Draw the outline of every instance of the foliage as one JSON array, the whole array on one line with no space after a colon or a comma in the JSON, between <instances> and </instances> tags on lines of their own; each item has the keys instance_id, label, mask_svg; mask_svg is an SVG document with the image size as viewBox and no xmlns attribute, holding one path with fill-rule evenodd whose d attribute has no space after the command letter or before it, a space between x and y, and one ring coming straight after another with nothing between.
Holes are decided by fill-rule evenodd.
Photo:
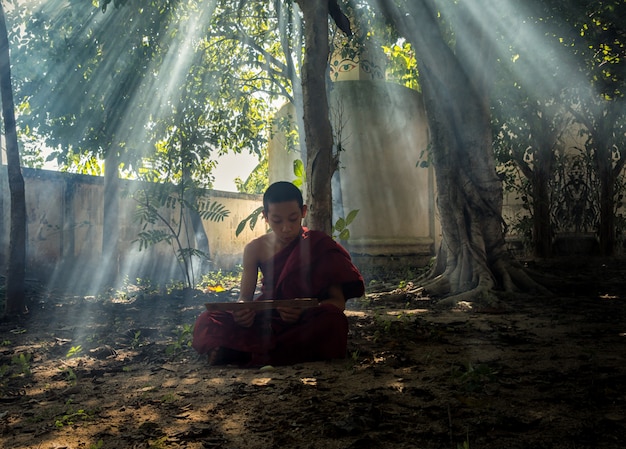
<instances>
[{"instance_id":1,"label":"foliage","mask_svg":"<svg viewBox=\"0 0 626 449\"><path fill-rule=\"evenodd\" d=\"M89 449L101 449L104 447L104 443L102 439L99 439L96 443L92 444L87 448Z\"/></svg>"},{"instance_id":2,"label":"foliage","mask_svg":"<svg viewBox=\"0 0 626 449\"><path fill-rule=\"evenodd\" d=\"M419 76L417 68L417 62L414 51L410 43L404 41L400 41L391 45L382 47L388 58L389 64L387 70L387 80L396 81L400 84L414 90L420 90L418 80Z\"/></svg>"},{"instance_id":3,"label":"foliage","mask_svg":"<svg viewBox=\"0 0 626 449\"><path fill-rule=\"evenodd\" d=\"M125 170L136 175L141 171L145 158L152 159L152 149L159 142L181 138L183 132L187 141L202 142L218 153L248 151L261 154L266 142L266 129L272 100L280 96L290 99L297 59L289 61L284 50L290 48L292 39L301 47L297 24L288 9L279 16L274 4L246 4L224 0L215 2L199 0L189 2L158 0L147 3L116 1L113 8L83 2L61 11L35 2L11 10L12 37L16 43L17 93L19 104L22 139L34 149L33 164L42 164L37 151L44 150L38 142L44 142L52 152L49 157L67 168L100 159L111 149L119 152ZM204 156L196 162L204 164Z\"/></svg>"},{"instance_id":4,"label":"foliage","mask_svg":"<svg viewBox=\"0 0 626 449\"><path fill-rule=\"evenodd\" d=\"M458 366L453 367L451 373L451 378L465 391L469 393L474 393L482 391L487 384L495 382L498 371L486 364L474 364L468 361L467 365L462 367Z\"/></svg>"},{"instance_id":5,"label":"foliage","mask_svg":"<svg viewBox=\"0 0 626 449\"><path fill-rule=\"evenodd\" d=\"M224 271L220 270L207 272L203 276L198 286L205 288L210 291L219 293L227 290L231 287L239 285L242 271L241 266L237 266L233 271Z\"/></svg>"},{"instance_id":6,"label":"foliage","mask_svg":"<svg viewBox=\"0 0 626 449\"><path fill-rule=\"evenodd\" d=\"M267 156L265 156L253 170L245 181L239 178L235 178L235 184L238 192L242 193L257 194L261 194L266 190L269 185L268 178L268 173L269 165Z\"/></svg>"},{"instance_id":7,"label":"foliage","mask_svg":"<svg viewBox=\"0 0 626 449\"><path fill-rule=\"evenodd\" d=\"M19 375L29 376L31 373L31 365L32 355L28 353L20 353L13 356L11 360L12 365L16 367Z\"/></svg>"},{"instance_id":8,"label":"foliage","mask_svg":"<svg viewBox=\"0 0 626 449\"><path fill-rule=\"evenodd\" d=\"M61 428L65 426L72 426L79 422L92 420L95 414L95 411L79 408L75 408L72 404L71 399L66 402L64 411L62 415L55 417L55 425L57 428Z\"/></svg>"},{"instance_id":9,"label":"foliage","mask_svg":"<svg viewBox=\"0 0 626 449\"><path fill-rule=\"evenodd\" d=\"M193 325L189 324L185 324L176 330L176 340L172 343L167 346L166 350L166 354L171 356L176 354L186 349L191 348L192 343Z\"/></svg>"},{"instance_id":10,"label":"foliage","mask_svg":"<svg viewBox=\"0 0 626 449\"><path fill-rule=\"evenodd\" d=\"M81 344L76 346L72 346L66 355L66 358L70 358L79 356L83 349Z\"/></svg>"},{"instance_id":11,"label":"foliage","mask_svg":"<svg viewBox=\"0 0 626 449\"><path fill-rule=\"evenodd\" d=\"M341 217L337 219L332 228L332 235L334 239L338 239L344 241L348 240L350 237L350 232L348 227L356 217L359 211L358 209L349 212L345 219Z\"/></svg>"},{"instance_id":12,"label":"foliage","mask_svg":"<svg viewBox=\"0 0 626 449\"><path fill-rule=\"evenodd\" d=\"M298 188L302 189L306 181L306 169L304 164L302 160L296 159L293 163L293 172L295 179L291 182Z\"/></svg>"},{"instance_id":13,"label":"foliage","mask_svg":"<svg viewBox=\"0 0 626 449\"><path fill-rule=\"evenodd\" d=\"M138 242L140 251L156 244L164 242L170 245L175 255L185 280L185 286L192 289L195 285L195 268L194 259L208 260L209 255L195 247L193 241L194 229L191 223L191 214L195 214L203 220L218 222L223 221L230 213L223 205L206 197L206 193L199 189L195 189L186 182L182 182L178 187L167 184L150 184L132 193L132 198L138 203L134 218L142 225L142 230L134 242ZM193 193L193 200L189 200L189 190Z\"/></svg>"}]
</instances>

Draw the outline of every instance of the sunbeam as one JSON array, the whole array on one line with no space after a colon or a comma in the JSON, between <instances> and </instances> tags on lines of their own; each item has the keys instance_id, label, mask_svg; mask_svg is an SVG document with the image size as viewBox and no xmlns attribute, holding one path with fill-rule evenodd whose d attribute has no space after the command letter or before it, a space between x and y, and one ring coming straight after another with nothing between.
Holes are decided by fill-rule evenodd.
<instances>
[{"instance_id":1,"label":"sunbeam","mask_svg":"<svg viewBox=\"0 0 626 449\"><path fill-rule=\"evenodd\" d=\"M623 447L626 418L626 314L624 288L626 225L624 159L626 140L625 1L543 0L107 0L106 12L99 0L19 0L6 2L18 129L21 140L26 209L27 313L0 318L0 447L163 448L168 447L321 448L422 448ZM0 172L1 261L11 268L9 235L14 169ZM0 275L0 295L8 282Z\"/></svg>"}]
</instances>

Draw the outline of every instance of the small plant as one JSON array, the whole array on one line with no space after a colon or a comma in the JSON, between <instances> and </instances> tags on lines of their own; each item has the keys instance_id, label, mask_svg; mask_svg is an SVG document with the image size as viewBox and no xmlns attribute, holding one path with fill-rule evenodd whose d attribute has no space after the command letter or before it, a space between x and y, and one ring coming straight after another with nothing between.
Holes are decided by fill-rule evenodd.
<instances>
[{"instance_id":1,"label":"small plant","mask_svg":"<svg viewBox=\"0 0 626 449\"><path fill-rule=\"evenodd\" d=\"M240 265L239 268L232 271L226 271L218 270L209 272L203 276L199 284L203 288L212 292L219 293L228 290L227 286L232 286L239 285L242 271Z\"/></svg>"},{"instance_id":2,"label":"small plant","mask_svg":"<svg viewBox=\"0 0 626 449\"><path fill-rule=\"evenodd\" d=\"M82 351L82 345L78 345L76 346L72 346L66 355L66 358L70 358L79 356L79 355Z\"/></svg>"},{"instance_id":3,"label":"small plant","mask_svg":"<svg viewBox=\"0 0 626 449\"><path fill-rule=\"evenodd\" d=\"M96 442L96 443L89 445L88 449L101 449L104 447L104 443L102 439L101 439Z\"/></svg>"},{"instance_id":4,"label":"small plant","mask_svg":"<svg viewBox=\"0 0 626 449\"><path fill-rule=\"evenodd\" d=\"M193 330L193 325L185 324L180 328L175 331L176 337L176 341L166 347L166 355L172 355L185 349L191 347Z\"/></svg>"},{"instance_id":5,"label":"small plant","mask_svg":"<svg viewBox=\"0 0 626 449\"><path fill-rule=\"evenodd\" d=\"M143 227L136 240L139 244L139 251L162 242L170 245L176 257L185 280L185 287L190 288L196 287L195 276L194 259L208 260L209 255L193 246L189 236L194 234L193 217L216 222L222 221L231 214L221 203L207 199L205 191L195 188L192 181L183 181L177 186L155 183L149 188L137 190L131 197L138 203L135 218Z\"/></svg>"},{"instance_id":6,"label":"small plant","mask_svg":"<svg viewBox=\"0 0 626 449\"><path fill-rule=\"evenodd\" d=\"M136 330L134 334L133 339L130 344L131 348L133 349L137 349L141 344L140 335L141 337L141 332L140 330Z\"/></svg>"},{"instance_id":7,"label":"small plant","mask_svg":"<svg viewBox=\"0 0 626 449\"><path fill-rule=\"evenodd\" d=\"M346 359L346 370L351 371L355 371L356 368L359 364L360 350L356 349L350 352L349 352L348 356Z\"/></svg>"},{"instance_id":8,"label":"small plant","mask_svg":"<svg viewBox=\"0 0 626 449\"><path fill-rule=\"evenodd\" d=\"M66 407L65 413L55 419L55 425L57 428L61 428L65 426L70 426L74 425L78 421L87 421L93 418L94 413L83 409L79 409L75 410L71 405L72 401L68 400L65 405Z\"/></svg>"},{"instance_id":9,"label":"small plant","mask_svg":"<svg viewBox=\"0 0 626 449\"><path fill-rule=\"evenodd\" d=\"M31 374L30 366L30 362L32 358L32 355L27 353L21 353L12 357L12 364L16 366L20 374L27 376Z\"/></svg>"},{"instance_id":10,"label":"small plant","mask_svg":"<svg viewBox=\"0 0 626 449\"><path fill-rule=\"evenodd\" d=\"M66 380L70 385L76 385L77 381L77 376L73 369L70 367L66 367L61 371L65 374Z\"/></svg>"},{"instance_id":11,"label":"small plant","mask_svg":"<svg viewBox=\"0 0 626 449\"><path fill-rule=\"evenodd\" d=\"M165 449L167 446L167 442L168 436L164 436L155 440L150 440L148 443L148 448L153 449Z\"/></svg>"},{"instance_id":12,"label":"small plant","mask_svg":"<svg viewBox=\"0 0 626 449\"><path fill-rule=\"evenodd\" d=\"M169 404L176 402L177 398L177 396L173 393L168 393L162 397L161 401L164 403L171 403Z\"/></svg>"},{"instance_id":13,"label":"small plant","mask_svg":"<svg viewBox=\"0 0 626 449\"><path fill-rule=\"evenodd\" d=\"M487 365L483 364L474 365L470 361L465 368L465 370L459 367L453 368L451 375L453 379L456 379L466 392L472 393L482 391L485 385L493 380L497 374L497 372Z\"/></svg>"}]
</instances>

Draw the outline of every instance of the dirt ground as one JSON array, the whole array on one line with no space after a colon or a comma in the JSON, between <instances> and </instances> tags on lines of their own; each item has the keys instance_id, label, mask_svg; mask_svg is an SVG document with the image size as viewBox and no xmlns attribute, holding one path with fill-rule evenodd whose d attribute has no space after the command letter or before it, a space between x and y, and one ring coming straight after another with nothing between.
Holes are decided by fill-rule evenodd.
<instances>
[{"instance_id":1,"label":"dirt ground","mask_svg":"<svg viewBox=\"0 0 626 449\"><path fill-rule=\"evenodd\" d=\"M0 448L260 448L447 448L510 448L624 448L626 444L626 262L569 261L567 269L561 264L536 264L533 268L561 279L553 297L507 295L499 306L483 309L467 302L452 310L440 309L432 298L417 296L389 282L370 282L366 299L349 303L350 341L346 360L257 369L210 366L189 347L191 327L205 300L222 300L233 291L186 299L173 295L130 295L120 298L71 297L49 293L36 295L27 317L17 322L0 322Z\"/></svg>"}]
</instances>

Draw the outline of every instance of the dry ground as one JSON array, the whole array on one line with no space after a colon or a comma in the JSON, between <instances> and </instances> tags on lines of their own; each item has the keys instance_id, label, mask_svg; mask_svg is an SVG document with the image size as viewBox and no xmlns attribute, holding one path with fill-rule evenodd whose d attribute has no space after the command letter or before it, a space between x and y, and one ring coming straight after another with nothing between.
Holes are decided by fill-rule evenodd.
<instances>
[{"instance_id":1,"label":"dry ground","mask_svg":"<svg viewBox=\"0 0 626 449\"><path fill-rule=\"evenodd\" d=\"M206 297L185 300L172 296L138 296L124 300L44 295L33 302L29 316L19 322L0 322L0 448L13 448L322 448L326 449L351 448L508 448L625 448L626 435L626 263L593 261L576 266L542 265L536 267L563 280L554 297L511 296L503 299L503 307L481 310L470 303L453 310L441 310L428 298L417 297L388 285L370 289L366 300L350 304L351 335L347 360L276 368L248 369L209 366L188 347L191 326Z\"/></svg>"}]
</instances>

